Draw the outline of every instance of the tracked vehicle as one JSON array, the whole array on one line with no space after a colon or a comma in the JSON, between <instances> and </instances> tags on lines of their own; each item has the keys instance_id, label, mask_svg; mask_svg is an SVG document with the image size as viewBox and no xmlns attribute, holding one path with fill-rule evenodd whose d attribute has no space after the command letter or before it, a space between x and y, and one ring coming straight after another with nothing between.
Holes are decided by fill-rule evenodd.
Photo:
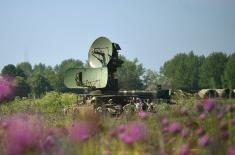
<instances>
[{"instance_id":1,"label":"tracked vehicle","mask_svg":"<svg viewBox=\"0 0 235 155\"><path fill-rule=\"evenodd\" d=\"M95 110L101 112L108 112L112 114L120 114L124 111L129 111L133 106L135 111L141 109L151 111L151 107L154 102L164 101L169 102L170 100L171 91L168 89L163 90L160 85L156 91L127 90L119 91L118 81L115 77L115 75L117 68L122 66L123 62L119 57L119 50L121 50L120 46L116 43L112 43L108 38L104 37L100 37L95 40L89 50L88 59L89 67L83 68L71 68L67 70L64 79L64 83L67 88L75 89L79 90L83 90L83 93L78 93L80 99L77 104L80 106L88 104L93 105Z\"/></svg>"}]
</instances>

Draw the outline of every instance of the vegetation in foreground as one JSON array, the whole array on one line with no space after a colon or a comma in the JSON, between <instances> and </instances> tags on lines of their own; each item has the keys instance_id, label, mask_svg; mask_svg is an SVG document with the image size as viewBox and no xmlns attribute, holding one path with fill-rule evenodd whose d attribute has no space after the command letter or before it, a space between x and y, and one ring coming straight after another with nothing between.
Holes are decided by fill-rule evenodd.
<instances>
[{"instance_id":1,"label":"vegetation in foreground","mask_svg":"<svg viewBox=\"0 0 235 155\"><path fill-rule=\"evenodd\" d=\"M155 106L156 113L149 113L142 111L119 116L120 117L112 117L107 114L99 115L91 112L87 113L72 112L67 114L63 114L63 109L67 107L73 106L76 100L76 95L70 94L60 94L55 92L51 92L41 99L34 100L30 99L15 99L14 101L2 104L0 108L1 119L0 124L0 154L14 155L29 154L57 154L72 154L92 155L96 154L100 155L112 155L121 154L119 155L144 154L149 155L153 154L170 155L174 154L185 155L197 154L222 155L226 154L235 155L235 106L234 101L230 100L213 101L215 100L197 101L195 99L185 100L181 100L175 105L161 104Z\"/></svg>"}]
</instances>

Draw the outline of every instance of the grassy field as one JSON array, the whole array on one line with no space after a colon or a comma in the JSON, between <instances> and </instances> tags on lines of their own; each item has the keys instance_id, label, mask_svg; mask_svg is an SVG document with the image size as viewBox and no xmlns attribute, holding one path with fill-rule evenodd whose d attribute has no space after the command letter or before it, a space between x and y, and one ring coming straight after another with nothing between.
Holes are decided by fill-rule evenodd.
<instances>
[{"instance_id":1,"label":"grassy field","mask_svg":"<svg viewBox=\"0 0 235 155\"><path fill-rule=\"evenodd\" d=\"M139 112L122 115L118 117L113 117L106 115L99 115L89 111L81 113L76 111L65 114L62 109L73 106L76 102L76 95L72 94L61 94L54 92L50 92L41 99L16 99L13 101L5 103L1 103L0 110L0 154L15 155L28 154L39 155L37 154L48 155L71 155L75 154L82 155L169 155L195 155L193 154L223 155L227 154L231 155L235 154L235 100L197 100L194 98L177 100L176 105L170 105L163 103L155 106L156 113Z\"/></svg>"}]
</instances>

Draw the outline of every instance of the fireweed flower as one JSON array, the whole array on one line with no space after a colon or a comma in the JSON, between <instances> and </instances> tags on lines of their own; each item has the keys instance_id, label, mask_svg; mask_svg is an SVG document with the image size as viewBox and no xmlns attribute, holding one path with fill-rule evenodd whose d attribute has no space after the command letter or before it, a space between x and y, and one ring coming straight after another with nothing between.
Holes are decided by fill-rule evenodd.
<instances>
[{"instance_id":1,"label":"fireweed flower","mask_svg":"<svg viewBox=\"0 0 235 155\"><path fill-rule=\"evenodd\" d=\"M169 127L169 132L172 133L177 133L181 131L181 124L178 122L173 122Z\"/></svg>"},{"instance_id":2,"label":"fireweed flower","mask_svg":"<svg viewBox=\"0 0 235 155\"><path fill-rule=\"evenodd\" d=\"M27 116L21 117L17 116L19 117L14 117L9 120L8 121L8 126L6 132L6 139L7 143L6 148L6 154L11 155L17 155L26 153L28 149L36 151L40 150L41 146L40 141L40 137L42 137L43 129L42 122L39 120L38 119Z\"/></svg>"},{"instance_id":3,"label":"fireweed flower","mask_svg":"<svg viewBox=\"0 0 235 155\"><path fill-rule=\"evenodd\" d=\"M69 133L71 140L78 142L83 142L87 140L91 137L97 132L97 128L96 124L86 121L84 121L77 123L73 124L73 125L70 130Z\"/></svg>"},{"instance_id":4,"label":"fireweed flower","mask_svg":"<svg viewBox=\"0 0 235 155\"><path fill-rule=\"evenodd\" d=\"M109 132L109 135L111 138L116 137L117 133L115 129L111 129Z\"/></svg>"},{"instance_id":5,"label":"fireweed flower","mask_svg":"<svg viewBox=\"0 0 235 155\"><path fill-rule=\"evenodd\" d=\"M179 154L182 155L189 155L190 153L189 145L187 144L185 144L180 147L180 151Z\"/></svg>"},{"instance_id":6,"label":"fireweed flower","mask_svg":"<svg viewBox=\"0 0 235 155\"><path fill-rule=\"evenodd\" d=\"M228 139L230 135L228 131L226 129L224 132L223 130L222 137L225 141L226 140Z\"/></svg>"},{"instance_id":7,"label":"fireweed flower","mask_svg":"<svg viewBox=\"0 0 235 155\"><path fill-rule=\"evenodd\" d=\"M130 123L126 125L126 129L125 132L120 133L119 135L120 141L121 139L124 143L128 144L132 144L136 142L146 141L144 140L146 140L148 135L147 136L146 128L145 124L138 122L133 122L131 123Z\"/></svg>"},{"instance_id":8,"label":"fireweed flower","mask_svg":"<svg viewBox=\"0 0 235 155\"><path fill-rule=\"evenodd\" d=\"M199 127L196 131L196 134L199 136L201 136L205 134L205 130L204 129L200 127L200 129Z\"/></svg>"},{"instance_id":9,"label":"fireweed flower","mask_svg":"<svg viewBox=\"0 0 235 155\"><path fill-rule=\"evenodd\" d=\"M206 115L207 114L203 113L199 115L199 119L201 120L205 120L206 119Z\"/></svg>"},{"instance_id":10,"label":"fireweed flower","mask_svg":"<svg viewBox=\"0 0 235 155\"><path fill-rule=\"evenodd\" d=\"M234 125L235 127L235 118L233 118L232 121L232 125Z\"/></svg>"},{"instance_id":11,"label":"fireweed flower","mask_svg":"<svg viewBox=\"0 0 235 155\"><path fill-rule=\"evenodd\" d=\"M52 136L49 135L49 137L48 135L44 141L44 144L43 145L45 149L48 149L52 147L53 145L54 147L55 141Z\"/></svg>"},{"instance_id":12,"label":"fireweed flower","mask_svg":"<svg viewBox=\"0 0 235 155\"><path fill-rule=\"evenodd\" d=\"M163 126L167 126L169 123L169 121L167 117L164 117L161 121L161 122Z\"/></svg>"},{"instance_id":13,"label":"fireweed flower","mask_svg":"<svg viewBox=\"0 0 235 155\"><path fill-rule=\"evenodd\" d=\"M189 136L190 132L191 131L187 128L185 128L182 130L181 131L180 135L181 133L181 137L186 138Z\"/></svg>"},{"instance_id":14,"label":"fireweed flower","mask_svg":"<svg viewBox=\"0 0 235 155\"><path fill-rule=\"evenodd\" d=\"M204 146L208 145L209 143L209 136L207 135L202 136L200 139L199 137L198 143L199 145Z\"/></svg>"},{"instance_id":15,"label":"fireweed flower","mask_svg":"<svg viewBox=\"0 0 235 155\"><path fill-rule=\"evenodd\" d=\"M14 87L12 83L13 79L9 77L2 77L4 78L0 78L0 102L6 98L7 98L13 95Z\"/></svg>"},{"instance_id":16,"label":"fireweed flower","mask_svg":"<svg viewBox=\"0 0 235 155\"><path fill-rule=\"evenodd\" d=\"M169 128L168 127L164 127L163 130L163 132L169 132Z\"/></svg>"},{"instance_id":17,"label":"fireweed flower","mask_svg":"<svg viewBox=\"0 0 235 155\"><path fill-rule=\"evenodd\" d=\"M216 106L214 100L210 99L206 100L206 102L204 104L204 110L208 112L211 112L215 107Z\"/></svg>"},{"instance_id":18,"label":"fireweed flower","mask_svg":"<svg viewBox=\"0 0 235 155\"><path fill-rule=\"evenodd\" d=\"M228 155L235 155L235 146L234 146L230 148L228 152Z\"/></svg>"},{"instance_id":19,"label":"fireweed flower","mask_svg":"<svg viewBox=\"0 0 235 155\"><path fill-rule=\"evenodd\" d=\"M140 111L138 114L138 116L142 119L144 119L148 117L148 116L147 112L143 111Z\"/></svg>"},{"instance_id":20,"label":"fireweed flower","mask_svg":"<svg viewBox=\"0 0 235 155\"><path fill-rule=\"evenodd\" d=\"M127 126L125 125L120 125L119 127L119 131L120 133L124 133L126 130Z\"/></svg>"}]
</instances>

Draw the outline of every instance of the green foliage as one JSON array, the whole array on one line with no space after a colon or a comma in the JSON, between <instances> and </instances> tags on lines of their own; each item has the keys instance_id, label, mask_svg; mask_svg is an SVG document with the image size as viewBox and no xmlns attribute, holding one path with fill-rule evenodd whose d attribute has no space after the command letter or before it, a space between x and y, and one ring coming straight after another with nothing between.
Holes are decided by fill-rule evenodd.
<instances>
[{"instance_id":1,"label":"green foliage","mask_svg":"<svg viewBox=\"0 0 235 155\"><path fill-rule=\"evenodd\" d=\"M178 54L172 59L164 63L163 67L161 67L161 71L160 71L166 78L170 80L173 87L176 88L187 90L192 90L198 89L198 82L199 76L198 78L199 72L199 68L203 61L203 57L199 57L193 54L195 53L191 52L188 54L182 53Z\"/></svg>"},{"instance_id":2,"label":"green foliage","mask_svg":"<svg viewBox=\"0 0 235 155\"><path fill-rule=\"evenodd\" d=\"M14 81L16 86L16 96L23 97L27 97L30 92L30 86L25 79L25 78L18 76L17 75Z\"/></svg>"},{"instance_id":3,"label":"green foliage","mask_svg":"<svg viewBox=\"0 0 235 155\"><path fill-rule=\"evenodd\" d=\"M227 55L221 52L215 52L206 57L206 58L200 69L200 77L199 84L201 88L222 88L222 75L223 77L225 67L227 62Z\"/></svg>"},{"instance_id":4,"label":"green foliage","mask_svg":"<svg viewBox=\"0 0 235 155\"><path fill-rule=\"evenodd\" d=\"M31 91L34 97L34 98L41 97L41 95L46 94L44 93L51 90L51 87L48 81L45 77L38 73L36 74L34 74L30 77L29 82L31 87Z\"/></svg>"},{"instance_id":5,"label":"green foliage","mask_svg":"<svg viewBox=\"0 0 235 155\"><path fill-rule=\"evenodd\" d=\"M54 91L47 93L42 99L38 100L38 104L37 104L41 112L45 113L49 113L60 112L62 113L63 108L76 104L77 98L77 96L75 94L69 93L62 94L58 92L52 92Z\"/></svg>"},{"instance_id":6,"label":"green foliage","mask_svg":"<svg viewBox=\"0 0 235 155\"><path fill-rule=\"evenodd\" d=\"M26 77L29 77L32 73L32 67L30 63L28 62L24 62L17 64L17 67L15 68L20 69L24 72L24 73Z\"/></svg>"},{"instance_id":7,"label":"green foliage","mask_svg":"<svg viewBox=\"0 0 235 155\"><path fill-rule=\"evenodd\" d=\"M145 89L148 90L155 90L157 89L157 85L160 84L159 77L158 73L155 71L148 69L143 77L143 81Z\"/></svg>"},{"instance_id":8,"label":"green foliage","mask_svg":"<svg viewBox=\"0 0 235 155\"><path fill-rule=\"evenodd\" d=\"M116 77L117 77L119 84L119 88L122 89L139 89L143 88L143 85L141 77L143 76L145 69L144 71L143 65L139 63L137 59L135 59L132 61L127 59L123 56L120 56L120 59L124 62L121 67L117 69Z\"/></svg>"},{"instance_id":9,"label":"green foliage","mask_svg":"<svg viewBox=\"0 0 235 155\"><path fill-rule=\"evenodd\" d=\"M4 66L1 72L3 74L1 75L15 76L17 75L17 71L16 67L12 64L7 64L9 65Z\"/></svg>"},{"instance_id":10,"label":"green foliage","mask_svg":"<svg viewBox=\"0 0 235 155\"><path fill-rule=\"evenodd\" d=\"M40 99L36 99L24 98L23 99L16 97L13 101L0 105L0 114L9 115L13 113L20 113L24 112L28 113L37 113L39 112L47 115L55 114L62 114L64 108L76 104L77 100L77 96L76 94L68 93L63 93L53 92L54 91L47 93L44 97Z\"/></svg>"},{"instance_id":11,"label":"green foliage","mask_svg":"<svg viewBox=\"0 0 235 155\"><path fill-rule=\"evenodd\" d=\"M230 56L229 57L229 58L225 68L224 75L224 85L228 87L229 88L235 88L235 68L234 70L235 64L235 53L234 53Z\"/></svg>"}]
</instances>

